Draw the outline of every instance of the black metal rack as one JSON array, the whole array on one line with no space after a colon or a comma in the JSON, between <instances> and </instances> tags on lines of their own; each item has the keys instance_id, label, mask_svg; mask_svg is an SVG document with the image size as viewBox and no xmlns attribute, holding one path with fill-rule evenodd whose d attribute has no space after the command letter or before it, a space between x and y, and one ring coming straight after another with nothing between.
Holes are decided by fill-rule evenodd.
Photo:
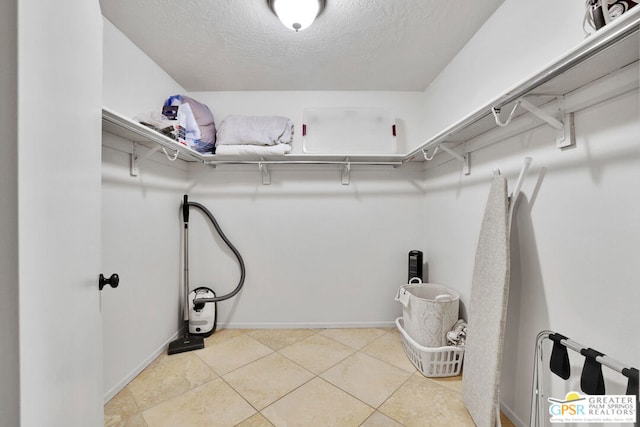
<instances>
[{"instance_id":1,"label":"black metal rack","mask_svg":"<svg viewBox=\"0 0 640 427\"><path fill-rule=\"evenodd\" d=\"M549 367L550 371L566 381L570 376L570 367L567 348L584 356L585 360L580 382L582 391L590 395L604 395L606 391L602 371L602 365L624 376L628 379L626 394L635 396L636 408L636 427L640 421L640 410L638 383L640 378L638 369L616 360L605 354L576 342L556 332L546 330L539 333L536 339L536 346L535 351L530 426L541 426L542 413L547 413L545 409L545 403L542 380L540 376L540 370L544 365L542 347L543 340L548 339L553 342L553 349L550 356Z\"/></svg>"}]
</instances>

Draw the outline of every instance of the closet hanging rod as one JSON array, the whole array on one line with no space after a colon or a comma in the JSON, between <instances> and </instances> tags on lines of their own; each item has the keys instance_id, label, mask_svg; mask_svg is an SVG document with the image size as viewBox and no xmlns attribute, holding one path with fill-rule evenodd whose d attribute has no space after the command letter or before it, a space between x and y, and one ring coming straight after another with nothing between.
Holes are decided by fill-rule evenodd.
<instances>
[{"instance_id":1,"label":"closet hanging rod","mask_svg":"<svg viewBox=\"0 0 640 427\"><path fill-rule=\"evenodd\" d=\"M403 159L403 163L411 160L421 154L424 149L428 150L458 132L492 114L491 108L500 108L521 98L535 89L578 65L610 47L616 43L638 32L640 28L640 12L632 11L628 17L623 17L613 26L597 32L560 60L545 69L490 103L451 126L442 131L412 151Z\"/></svg>"},{"instance_id":2,"label":"closet hanging rod","mask_svg":"<svg viewBox=\"0 0 640 427\"><path fill-rule=\"evenodd\" d=\"M616 360L606 355L596 356L596 361L605 366L613 370L626 376L623 371L634 368ZM560 343L566 347L580 354L583 350L587 350L589 348L568 338L560 340ZM539 346L545 338L551 340L550 335L555 334L554 332L546 330L539 333L537 339L537 345Z\"/></svg>"},{"instance_id":3,"label":"closet hanging rod","mask_svg":"<svg viewBox=\"0 0 640 427\"><path fill-rule=\"evenodd\" d=\"M352 165L368 165L389 166L393 166L395 167L403 165L402 161L391 162L379 161L355 161L309 160L204 160L205 165L236 164L241 164L258 165L262 164L269 165L288 165L305 164L328 165L338 165L343 166Z\"/></svg>"}]
</instances>

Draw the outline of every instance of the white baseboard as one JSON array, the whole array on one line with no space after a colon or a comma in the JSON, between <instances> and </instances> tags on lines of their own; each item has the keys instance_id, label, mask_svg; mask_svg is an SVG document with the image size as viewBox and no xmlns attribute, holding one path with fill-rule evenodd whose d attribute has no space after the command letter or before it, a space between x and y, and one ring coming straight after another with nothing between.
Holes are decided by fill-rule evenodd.
<instances>
[{"instance_id":1,"label":"white baseboard","mask_svg":"<svg viewBox=\"0 0 640 427\"><path fill-rule=\"evenodd\" d=\"M152 362L161 354L165 352L169 343L178 338L180 331L179 331L169 338L158 348L134 369L117 384L106 393L103 398L103 403L105 404L110 401L113 397L138 375Z\"/></svg>"},{"instance_id":2,"label":"white baseboard","mask_svg":"<svg viewBox=\"0 0 640 427\"><path fill-rule=\"evenodd\" d=\"M501 411L511 420L516 427L526 427L528 424L524 422L515 414L511 408L507 406L504 402L501 402L500 407L501 407Z\"/></svg>"},{"instance_id":3,"label":"white baseboard","mask_svg":"<svg viewBox=\"0 0 640 427\"><path fill-rule=\"evenodd\" d=\"M217 324L220 329L315 329L338 328L395 328L395 321L378 321L376 322L316 322L294 323L239 323L233 322L221 323Z\"/></svg>"}]
</instances>

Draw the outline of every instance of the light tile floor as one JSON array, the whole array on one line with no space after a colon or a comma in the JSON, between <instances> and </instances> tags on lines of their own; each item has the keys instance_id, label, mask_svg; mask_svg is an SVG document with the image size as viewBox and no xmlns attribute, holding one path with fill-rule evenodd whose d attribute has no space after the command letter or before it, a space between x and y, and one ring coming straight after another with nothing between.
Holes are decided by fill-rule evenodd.
<instances>
[{"instance_id":1,"label":"light tile floor","mask_svg":"<svg viewBox=\"0 0 640 427\"><path fill-rule=\"evenodd\" d=\"M461 398L461 377L436 379L428 379L415 369L404 353L399 334L396 329L335 329L237 330L219 330L205 341L205 349L171 356L161 355L105 406L105 426L156 427L229 426L251 427L274 426L362 426L366 427L429 426L474 426ZM504 416L503 426L513 426Z\"/></svg>"}]
</instances>

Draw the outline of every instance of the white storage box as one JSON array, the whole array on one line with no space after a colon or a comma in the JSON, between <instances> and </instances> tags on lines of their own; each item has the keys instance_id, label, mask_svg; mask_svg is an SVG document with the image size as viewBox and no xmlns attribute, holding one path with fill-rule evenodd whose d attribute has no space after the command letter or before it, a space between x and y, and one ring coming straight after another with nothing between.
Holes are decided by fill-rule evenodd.
<instances>
[{"instance_id":1,"label":"white storage box","mask_svg":"<svg viewBox=\"0 0 640 427\"><path fill-rule=\"evenodd\" d=\"M395 299L403 304L403 320L404 328L410 337L420 345L426 347L438 347L447 345L446 335L454 326L458 319L459 307L459 295L456 291L449 289L442 285L430 283L423 283L416 278L411 280L409 284L400 287Z\"/></svg>"},{"instance_id":2,"label":"white storage box","mask_svg":"<svg viewBox=\"0 0 640 427\"><path fill-rule=\"evenodd\" d=\"M415 342L407 333L403 327L403 322L402 318L396 318L396 325L401 334L403 347L408 357L417 369L426 377L449 377L459 375L463 364L464 347L448 346L430 348L422 346Z\"/></svg>"},{"instance_id":3,"label":"white storage box","mask_svg":"<svg viewBox=\"0 0 640 427\"><path fill-rule=\"evenodd\" d=\"M304 108L303 113L303 153L320 154L390 154L397 153L395 116L389 111L384 109L371 107L335 108L324 107L326 108Z\"/></svg>"}]
</instances>

